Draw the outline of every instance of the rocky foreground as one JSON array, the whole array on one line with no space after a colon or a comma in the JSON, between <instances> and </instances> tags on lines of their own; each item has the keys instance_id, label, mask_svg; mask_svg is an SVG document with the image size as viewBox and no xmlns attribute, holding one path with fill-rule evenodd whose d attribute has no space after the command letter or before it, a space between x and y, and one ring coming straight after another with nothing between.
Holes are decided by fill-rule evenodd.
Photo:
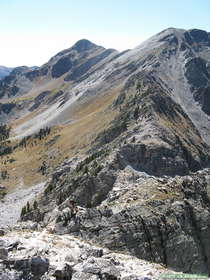
<instances>
[{"instance_id":1,"label":"rocky foreground","mask_svg":"<svg viewBox=\"0 0 210 280\"><path fill-rule=\"evenodd\" d=\"M188 176L164 177L160 178L148 175L128 167L119 174L117 179L107 197L100 206L89 208L77 205L73 206L69 199L60 204L53 198L60 186L58 178L69 181L65 174L67 165L55 172L58 177L56 192L51 192L51 202L45 192L49 187L50 181L44 188L43 198L39 197L39 203L49 202L43 207L39 204L37 209L31 211L22 218L26 220L30 218L38 222L27 221L11 225L0 230L0 280L84 280L88 279L97 280L144 280L167 279L165 275L178 273L179 277L187 277L186 273L201 273L206 276L208 272L209 216L208 186L210 175L209 169L204 170ZM42 214L41 209L47 211ZM66 186L63 184L63 192ZM75 192L73 196L77 199Z\"/></svg>"},{"instance_id":2,"label":"rocky foreground","mask_svg":"<svg viewBox=\"0 0 210 280\"><path fill-rule=\"evenodd\" d=\"M75 238L69 235L61 235L51 234L45 230L37 229L38 224L34 223L22 223L17 226L11 232L6 232L0 239L0 280L20 280L24 279L37 280L84 280L88 279L95 280L150 280L161 279L161 275L172 274L176 273L161 265L148 262L126 254L115 253L103 247L95 246L89 242L85 242L78 238ZM4 234L2 230L0 234Z\"/></svg>"}]
</instances>

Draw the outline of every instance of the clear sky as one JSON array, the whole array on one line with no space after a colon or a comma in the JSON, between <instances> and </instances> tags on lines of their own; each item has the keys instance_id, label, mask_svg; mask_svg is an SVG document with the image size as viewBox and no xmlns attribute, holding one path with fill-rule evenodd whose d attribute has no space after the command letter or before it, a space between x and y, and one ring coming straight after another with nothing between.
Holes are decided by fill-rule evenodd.
<instances>
[{"instance_id":1,"label":"clear sky","mask_svg":"<svg viewBox=\"0 0 210 280\"><path fill-rule=\"evenodd\" d=\"M0 65L10 66L29 65L27 66L40 65L46 62L54 55L58 52L73 45L77 41L84 38L88 39L95 43L108 48L114 48L121 50L132 48L138 45L143 41L153 35L169 27L184 28L184 29L197 28L210 31L210 0L0 0L0 24L1 28L0 55Z\"/></svg>"}]
</instances>

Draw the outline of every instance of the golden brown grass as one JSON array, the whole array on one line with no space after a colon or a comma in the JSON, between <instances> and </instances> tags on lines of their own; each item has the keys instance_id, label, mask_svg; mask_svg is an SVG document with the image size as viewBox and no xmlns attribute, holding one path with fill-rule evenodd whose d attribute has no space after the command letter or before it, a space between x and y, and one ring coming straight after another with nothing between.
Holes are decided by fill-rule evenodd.
<instances>
[{"instance_id":1,"label":"golden brown grass","mask_svg":"<svg viewBox=\"0 0 210 280\"><path fill-rule=\"evenodd\" d=\"M0 170L7 170L9 174L9 178L3 181L2 184L6 186L8 191L16 188L18 184L22 183L25 186L30 186L40 182L46 180L46 177L41 175L41 174L38 170L44 160L51 170L60 163L67 157L71 157L77 154L84 154L91 146L91 144L99 133L104 130L118 113L111 110L112 109L107 109L119 92L119 88L105 95L98 97L84 104L77 106L71 115L75 118L72 123L53 128L51 132L48 136L41 140L30 139L27 144L26 148L22 147L17 148L11 155L3 156L0 160ZM34 113L32 113L17 121L13 124L16 125L20 122L23 122L32 117ZM46 143L53 139L56 135L60 135L55 143L51 145L46 145ZM9 159L14 159L15 161L9 163Z\"/></svg>"}]
</instances>

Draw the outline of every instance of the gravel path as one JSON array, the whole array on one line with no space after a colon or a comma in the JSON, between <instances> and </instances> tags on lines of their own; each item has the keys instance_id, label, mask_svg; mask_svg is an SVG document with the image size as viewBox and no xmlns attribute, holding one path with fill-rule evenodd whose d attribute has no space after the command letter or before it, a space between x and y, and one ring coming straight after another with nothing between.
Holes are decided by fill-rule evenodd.
<instances>
[{"instance_id":1,"label":"gravel path","mask_svg":"<svg viewBox=\"0 0 210 280\"><path fill-rule=\"evenodd\" d=\"M18 188L13 192L5 196L4 200L3 201L5 202L0 201L0 228L5 228L5 227L14 225L18 220L20 216L21 210L24 205L26 205L27 201L29 201L35 197L43 188L45 184L45 182L44 182L27 189Z\"/></svg>"}]
</instances>

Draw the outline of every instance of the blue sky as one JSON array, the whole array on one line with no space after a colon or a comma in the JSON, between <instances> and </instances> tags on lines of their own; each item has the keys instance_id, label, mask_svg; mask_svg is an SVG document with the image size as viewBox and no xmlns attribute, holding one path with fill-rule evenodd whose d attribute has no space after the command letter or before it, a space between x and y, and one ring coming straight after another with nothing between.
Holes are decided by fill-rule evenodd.
<instances>
[{"instance_id":1,"label":"blue sky","mask_svg":"<svg viewBox=\"0 0 210 280\"><path fill-rule=\"evenodd\" d=\"M48 61L49 58L61 50L69 47L74 44L77 40L84 38L88 39L100 45L121 50L135 47L151 36L169 27L184 28L184 29L197 28L206 30L210 32L210 0L33 0L0 0L0 22L1 30L0 59L0 65L10 66L29 65L40 65Z\"/></svg>"}]
</instances>

